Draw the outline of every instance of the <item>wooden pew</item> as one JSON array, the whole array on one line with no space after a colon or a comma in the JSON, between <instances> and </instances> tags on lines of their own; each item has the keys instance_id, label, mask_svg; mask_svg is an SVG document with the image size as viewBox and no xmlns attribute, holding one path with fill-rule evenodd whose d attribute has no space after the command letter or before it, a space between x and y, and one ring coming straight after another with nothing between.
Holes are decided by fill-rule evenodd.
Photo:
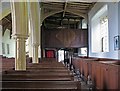
<instances>
[{"instance_id":1,"label":"wooden pew","mask_svg":"<svg viewBox=\"0 0 120 91\"><path fill-rule=\"evenodd\" d=\"M84 76L84 80L86 81L89 74L91 77L92 73L92 63L93 61L97 61L99 59L97 58L92 58L84 57L82 58L73 58L73 62L72 60L73 65L75 68L75 70L79 69L80 73Z\"/></svg>"},{"instance_id":2,"label":"wooden pew","mask_svg":"<svg viewBox=\"0 0 120 91\"><path fill-rule=\"evenodd\" d=\"M14 58L10 58L2 57L1 64L2 62L2 69L3 71L6 70L13 68L15 64L15 59Z\"/></svg>"},{"instance_id":3,"label":"wooden pew","mask_svg":"<svg viewBox=\"0 0 120 91\"><path fill-rule=\"evenodd\" d=\"M1 74L4 76L5 75L9 75L14 76L14 75L18 76L16 75L21 76L19 75L23 76L21 75L25 76L23 75L30 76L28 75L36 76L34 75L45 76L69 76L73 74L61 72L48 72L48 73L46 72L42 73L44 72L39 73L35 72L31 73L33 72L27 73L29 72L16 72L18 73L6 74Z\"/></svg>"},{"instance_id":4,"label":"wooden pew","mask_svg":"<svg viewBox=\"0 0 120 91\"><path fill-rule=\"evenodd\" d=\"M73 60L74 62L78 61L80 64L79 67L81 71L81 69L83 70L84 76L91 75L91 78L93 83L97 89L107 89L105 90L111 89L120 90L119 86L120 88L120 60L115 59L101 58L92 58L86 57L88 58L76 58ZM82 63L82 69L80 66L81 66ZM76 61L74 61L75 59Z\"/></svg>"},{"instance_id":5,"label":"wooden pew","mask_svg":"<svg viewBox=\"0 0 120 91\"><path fill-rule=\"evenodd\" d=\"M100 64L101 76L100 74L101 81L99 82L101 82L100 86L100 90L101 88L104 89L119 89L118 91L120 91L120 66L120 61L106 61L108 62L104 61L100 61L99 64Z\"/></svg>"},{"instance_id":6,"label":"wooden pew","mask_svg":"<svg viewBox=\"0 0 120 91\"><path fill-rule=\"evenodd\" d=\"M64 65L60 62L46 62L42 63L29 63L30 66L30 64L35 65L41 65L39 64L47 65L51 64L52 66L52 64L59 65Z\"/></svg>"},{"instance_id":7,"label":"wooden pew","mask_svg":"<svg viewBox=\"0 0 120 91\"><path fill-rule=\"evenodd\" d=\"M62 70L64 71L49 71L45 70L47 71L37 70L38 71L34 70L20 71L8 70L10 71L4 71L2 75L2 79L5 80L73 80L73 75L69 72L71 71L67 71L66 69L66 71Z\"/></svg>"},{"instance_id":8,"label":"wooden pew","mask_svg":"<svg viewBox=\"0 0 120 91\"><path fill-rule=\"evenodd\" d=\"M66 69L67 71L67 69L62 63L56 62L58 61L52 62L47 61L43 63L33 64L28 65L27 68L28 70L33 69L37 70L38 69Z\"/></svg>"},{"instance_id":9,"label":"wooden pew","mask_svg":"<svg viewBox=\"0 0 120 91\"><path fill-rule=\"evenodd\" d=\"M48 72L60 72L58 71L62 72L61 71L63 72L68 71L65 67L65 70L63 67L62 69L58 68L60 69L56 68L58 69L52 68L44 68L36 69L28 68L30 69L27 68L28 71L35 70L35 71Z\"/></svg>"},{"instance_id":10,"label":"wooden pew","mask_svg":"<svg viewBox=\"0 0 120 91\"><path fill-rule=\"evenodd\" d=\"M42 73L44 72L39 73L33 72L35 73L29 72L31 73L24 72L24 74L21 72L19 73L7 74L2 74L4 75L40 75L38 76L50 75L48 76L53 75L54 77L54 75L58 76L65 75L70 75L70 73L57 72L47 72L49 73L46 72Z\"/></svg>"},{"instance_id":11,"label":"wooden pew","mask_svg":"<svg viewBox=\"0 0 120 91\"><path fill-rule=\"evenodd\" d=\"M34 67L27 67L27 70L57 70L55 69L60 70L66 70L68 68L62 67L56 67L58 68L54 67L50 68L52 67L40 67L42 68Z\"/></svg>"},{"instance_id":12,"label":"wooden pew","mask_svg":"<svg viewBox=\"0 0 120 91\"><path fill-rule=\"evenodd\" d=\"M58 76L53 75L55 76L51 75L53 76L43 75L33 75L29 74L31 75L18 75L20 76L16 75L3 75L2 80L5 81L69 81L73 80L73 77L68 75L62 75L60 76L56 75Z\"/></svg>"},{"instance_id":13,"label":"wooden pew","mask_svg":"<svg viewBox=\"0 0 120 91\"><path fill-rule=\"evenodd\" d=\"M65 66L61 63L41 63L35 64L37 63L33 63L30 65L28 66L57 66L62 67Z\"/></svg>"},{"instance_id":14,"label":"wooden pew","mask_svg":"<svg viewBox=\"0 0 120 91\"><path fill-rule=\"evenodd\" d=\"M0 55L0 58L1 59L0 62L2 66L1 66L2 71L4 71L9 69L13 69L15 65L15 58L7 58L7 57L4 57L2 55ZM42 61L41 60L39 64L44 64L44 65L46 64L46 65L49 65L50 63L53 63L51 64L52 67L54 65L55 66L55 65L57 66L57 65L61 65L62 66L62 64L57 62L57 60L55 58L44 58L44 59L41 59ZM30 66L34 64L30 62L32 62L32 58L31 57L28 57L26 58L27 66ZM44 61L43 61L44 60Z\"/></svg>"},{"instance_id":15,"label":"wooden pew","mask_svg":"<svg viewBox=\"0 0 120 91\"><path fill-rule=\"evenodd\" d=\"M65 69L63 70L59 69L55 69L51 70L53 69L48 69L42 70L38 69L40 70L24 70L26 71L16 70L17 71L13 70L7 70L2 72L2 74L13 74L24 73L22 74L27 73L37 73L35 74L42 73L49 73L50 72L59 73L57 72L62 73L71 73L69 70Z\"/></svg>"},{"instance_id":16,"label":"wooden pew","mask_svg":"<svg viewBox=\"0 0 120 91\"><path fill-rule=\"evenodd\" d=\"M11 90L22 90L26 91L28 90L33 91L38 90L42 91L40 90L52 90L50 89L57 91L55 90L62 91L60 90L69 91L75 91L79 89L80 89L80 83L75 81L73 81L73 76L68 69L59 63L53 62L54 63L52 64L49 62L41 64L36 64L31 66L29 66L27 67L27 71L14 71L12 70L4 71L2 75L2 89L3 87L2 91ZM53 66L53 64L56 64L58 66ZM44 66L39 66L42 65ZM36 66L37 65L37 68Z\"/></svg>"},{"instance_id":17,"label":"wooden pew","mask_svg":"<svg viewBox=\"0 0 120 91\"><path fill-rule=\"evenodd\" d=\"M15 58L10 58L4 57L1 55L0 54L0 59L1 67L2 71L8 70L14 68L15 64ZM30 64L31 59L29 56L26 60L28 66L29 62Z\"/></svg>"},{"instance_id":18,"label":"wooden pew","mask_svg":"<svg viewBox=\"0 0 120 91\"><path fill-rule=\"evenodd\" d=\"M58 62L59 61L55 58L42 58L41 57L40 62L47 62L45 61L52 62L56 62L54 61Z\"/></svg>"},{"instance_id":19,"label":"wooden pew","mask_svg":"<svg viewBox=\"0 0 120 91\"><path fill-rule=\"evenodd\" d=\"M60 90L67 91L73 91L80 90L80 83L75 81L3 81L2 84L2 91L11 90L24 90L24 91L28 90L32 91L41 90L39 91L44 90L46 91L47 90L57 90L62 91Z\"/></svg>"},{"instance_id":20,"label":"wooden pew","mask_svg":"<svg viewBox=\"0 0 120 91\"><path fill-rule=\"evenodd\" d=\"M51 63L47 64L43 64L40 63L36 64L31 64L26 67L64 67L64 65L62 64L53 63L49 64Z\"/></svg>"}]
</instances>

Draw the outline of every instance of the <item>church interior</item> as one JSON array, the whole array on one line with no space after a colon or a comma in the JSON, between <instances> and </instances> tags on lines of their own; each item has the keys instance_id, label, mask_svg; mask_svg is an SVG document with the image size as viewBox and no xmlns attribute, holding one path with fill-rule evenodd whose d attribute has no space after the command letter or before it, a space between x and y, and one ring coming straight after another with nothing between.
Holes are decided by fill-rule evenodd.
<instances>
[{"instance_id":1,"label":"church interior","mask_svg":"<svg viewBox=\"0 0 120 91\"><path fill-rule=\"evenodd\" d=\"M1 0L0 5L0 76L0 89L3 91L10 91L8 90L17 91L51 91L84 91L82 90L91 91L103 90L106 91L113 90L120 91L120 0L101 1L85 0L31 0L7 0Z\"/></svg>"}]
</instances>

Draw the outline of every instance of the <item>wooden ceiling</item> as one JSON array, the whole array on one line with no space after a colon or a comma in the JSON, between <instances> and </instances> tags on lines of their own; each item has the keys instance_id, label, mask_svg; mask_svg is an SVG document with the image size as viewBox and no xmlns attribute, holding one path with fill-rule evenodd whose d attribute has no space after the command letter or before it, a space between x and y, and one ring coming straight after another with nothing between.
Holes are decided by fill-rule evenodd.
<instances>
[{"instance_id":1,"label":"wooden ceiling","mask_svg":"<svg viewBox=\"0 0 120 91\"><path fill-rule=\"evenodd\" d=\"M75 25L76 27L79 23L80 25L81 20L85 18L88 18L86 17L90 9L94 6L95 2L66 2L68 1L64 2L48 2L49 0L46 2L44 2L44 1L39 4L41 4L41 8L43 12L43 14L44 16L47 12L48 14L48 15L46 19L44 21L44 26L48 28L58 28L62 26L66 27L73 26ZM51 12L59 12L57 13L56 13L51 16L51 14L49 17L49 13Z\"/></svg>"},{"instance_id":2,"label":"wooden ceiling","mask_svg":"<svg viewBox=\"0 0 120 91\"><path fill-rule=\"evenodd\" d=\"M94 6L95 2L66 2L68 1L64 2L50 2L49 0L45 2L44 0L41 3L40 1L41 10L43 21L42 20L43 24L44 25L49 27L47 28L54 27L52 28L57 28L63 25L74 24L78 24L81 20L85 18L83 15L87 16L88 13L90 9ZM12 24L11 13L10 13L1 20L0 19L0 23L3 27L3 30L4 31L7 29L12 30ZM3 33L4 36L4 32L3 31Z\"/></svg>"},{"instance_id":3,"label":"wooden ceiling","mask_svg":"<svg viewBox=\"0 0 120 91\"><path fill-rule=\"evenodd\" d=\"M77 27L81 22L83 18L83 17L78 16L70 13L69 12L65 12L64 18L63 16L63 12L61 12L56 14L55 14L47 18L43 21L43 25L47 28L61 28L59 27L64 28L77 28Z\"/></svg>"},{"instance_id":4,"label":"wooden ceiling","mask_svg":"<svg viewBox=\"0 0 120 91\"><path fill-rule=\"evenodd\" d=\"M66 11L68 10L73 11L77 11L85 14L89 12L88 11L92 8L95 3L96 2L42 2L41 5L41 7L47 10L63 10L63 18L64 16Z\"/></svg>"}]
</instances>

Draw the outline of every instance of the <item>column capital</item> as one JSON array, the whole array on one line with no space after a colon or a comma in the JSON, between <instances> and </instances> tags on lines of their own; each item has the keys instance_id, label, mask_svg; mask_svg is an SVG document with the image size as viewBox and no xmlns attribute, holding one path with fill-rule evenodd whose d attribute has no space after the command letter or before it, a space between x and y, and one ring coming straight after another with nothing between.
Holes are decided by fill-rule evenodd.
<instances>
[{"instance_id":1,"label":"column capital","mask_svg":"<svg viewBox=\"0 0 120 91\"><path fill-rule=\"evenodd\" d=\"M37 43L33 43L32 46L39 46L41 44Z\"/></svg>"},{"instance_id":2,"label":"column capital","mask_svg":"<svg viewBox=\"0 0 120 91\"><path fill-rule=\"evenodd\" d=\"M29 36L28 35L16 34L12 34L12 37L15 39L24 38L22 39L27 39Z\"/></svg>"},{"instance_id":3,"label":"column capital","mask_svg":"<svg viewBox=\"0 0 120 91\"><path fill-rule=\"evenodd\" d=\"M42 23L40 23L40 28L42 25Z\"/></svg>"}]
</instances>

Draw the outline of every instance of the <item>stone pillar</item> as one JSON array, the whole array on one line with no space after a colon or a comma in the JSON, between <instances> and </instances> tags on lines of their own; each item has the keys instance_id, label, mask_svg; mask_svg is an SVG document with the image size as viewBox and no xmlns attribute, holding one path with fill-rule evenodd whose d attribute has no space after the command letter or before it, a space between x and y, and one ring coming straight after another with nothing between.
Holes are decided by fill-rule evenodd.
<instances>
[{"instance_id":1,"label":"stone pillar","mask_svg":"<svg viewBox=\"0 0 120 91\"><path fill-rule=\"evenodd\" d=\"M25 45L25 41L26 39L22 37L17 37L16 40L16 51L15 64L15 70L26 70L26 58Z\"/></svg>"},{"instance_id":2,"label":"stone pillar","mask_svg":"<svg viewBox=\"0 0 120 91\"><path fill-rule=\"evenodd\" d=\"M32 61L33 59L32 63L39 63L38 56L38 49L39 45L37 44L33 44L33 56Z\"/></svg>"},{"instance_id":3,"label":"stone pillar","mask_svg":"<svg viewBox=\"0 0 120 91\"><path fill-rule=\"evenodd\" d=\"M38 57L41 58L41 44L42 46L41 41L41 30L42 32L41 28L41 24L40 23L40 27L39 36L39 44L38 53Z\"/></svg>"},{"instance_id":4,"label":"stone pillar","mask_svg":"<svg viewBox=\"0 0 120 91\"><path fill-rule=\"evenodd\" d=\"M26 48L25 44L26 40L28 37L28 4L26 0L23 0L26 2L16 2L13 0L9 3L11 3L11 7L12 19L12 37L15 38L16 42L16 50L15 65L15 70L26 70L26 53L25 46Z\"/></svg>"},{"instance_id":5,"label":"stone pillar","mask_svg":"<svg viewBox=\"0 0 120 91\"><path fill-rule=\"evenodd\" d=\"M41 26L40 21L40 9L39 2L35 1L37 2L29 2L30 4L30 22L32 26L31 30L32 38L32 42L33 52L32 59L32 63L38 63L39 62L38 59L38 53L39 49L38 51L40 44L40 24Z\"/></svg>"}]
</instances>

